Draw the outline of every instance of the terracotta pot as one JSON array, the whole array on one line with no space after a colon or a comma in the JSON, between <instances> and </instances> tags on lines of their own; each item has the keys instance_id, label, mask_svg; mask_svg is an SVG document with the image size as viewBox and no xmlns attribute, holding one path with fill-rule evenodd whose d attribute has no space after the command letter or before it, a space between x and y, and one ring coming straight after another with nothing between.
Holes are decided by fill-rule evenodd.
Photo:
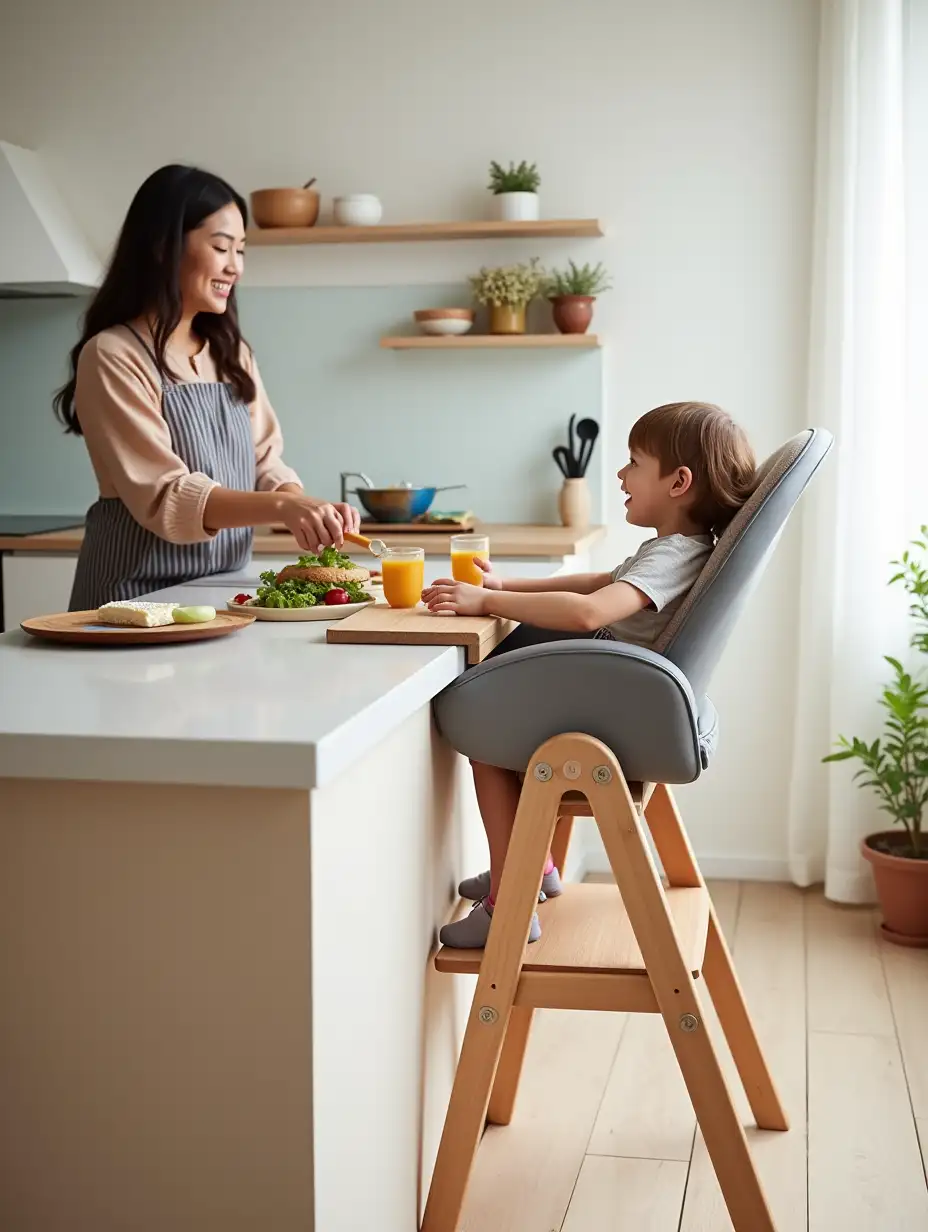
<instances>
[{"instance_id":1,"label":"terracotta pot","mask_svg":"<svg viewBox=\"0 0 928 1232\"><path fill-rule=\"evenodd\" d=\"M321 196L315 189L291 188L257 190L251 193L251 210L256 225L261 228L290 227L309 227L315 225L318 217Z\"/></svg>"},{"instance_id":2,"label":"terracotta pot","mask_svg":"<svg viewBox=\"0 0 928 1232\"><path fill-rule=\"evenodd\" d=\"M562 334L585 334L592 320L595 297L582 295L568 295L552 298L554 323Z\"/></svg>"},{"instance_id":3,"label":"terracotta pot","mask_svg":"<svg viewBox=\"0 0 928 1232\"><path fill-rule=\"evenodd\" d=\"M928 948L928 859L915 859L875 849L872 844L876 843L892 848L909 848L906 833L898 831L885 831L868 836L861 844L861 853L872 866L878 896L884 919L880 930L887 940L899 945Z\"/></svg>"},{"instance_id":4,"label":"terracotta pot","mask_svg":"<svg viewBox=\"0 0 928 1232\"><path fill-rule=\"evenodd\" d=\"M562 524L566 527L585 527L590 524L591 512L591 497L585 478L566 478L559 493L558 506Z\"/></svg>"},{"instance_id":5,"label":"terracotta pot","mask_svg":"<svg viewBox=\"0 0 928 1232\"><path fill-rule=\"evenodd\" d=\"M526 329L526 305L490 305L490 333L495 334L524 334Z\"/></svg>"}]
</instances>

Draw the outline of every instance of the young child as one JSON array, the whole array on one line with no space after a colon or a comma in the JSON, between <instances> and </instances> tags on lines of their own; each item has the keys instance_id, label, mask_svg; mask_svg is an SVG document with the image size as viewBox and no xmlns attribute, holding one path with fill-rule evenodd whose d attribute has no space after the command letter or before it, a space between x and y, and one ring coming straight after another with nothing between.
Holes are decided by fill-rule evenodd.
<instances>
[{"instance_id":1,"label":"young child","mask_svg":"<svg viewBox=\"0 0 928 1232\"><path fill-rule=\"evenodd\" d=\"M743 430L720 408L705 403L685 402L657 407L635 422L629 437L630 461L617 473L626 497L626 520L633 525L654 528L656 535L610 573L573 575L542 580L500 579L486 565L482 587L442 578L423 593L429 611L443 614L494 615L522 621L520 644L531 638L531 628L563 631L566 637L589 636L652 647L697 578L721 532L752 491L756 469L755 456ZM478 900L469 916L440 930L442 945L476 949L485 945L521 790L520 776L511 770L473 762L474 783L490 850L490 872L464 880L459 887L462 897ZM560 877L549 855L541 888L547 898L561 894ZM532 920L529 941L537 940L542 931L536 914Z\"/></svg>"}]
</instances>

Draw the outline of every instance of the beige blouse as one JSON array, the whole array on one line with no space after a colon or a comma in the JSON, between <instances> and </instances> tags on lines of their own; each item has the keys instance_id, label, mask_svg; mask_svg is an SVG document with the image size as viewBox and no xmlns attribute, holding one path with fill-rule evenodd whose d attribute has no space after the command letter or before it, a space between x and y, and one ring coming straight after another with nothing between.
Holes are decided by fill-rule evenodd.
<instances>
[{"instance_id":1,"label":"beige blouse","mask_svg":"<svg viewBox=\"0 0 928 1232\"><path fill-rule=\"evenodd\" d=\"M124 326L102 331L83 346L78 363L75 407L102 497L119 497L139 523L160 537L173 542L195 542L208 540L215 534L204 527L206 500L217 482L203 473L192 473L173 451L170 433L161 411L162 384L151 358ZM299 476L282 461L282 434L251 351L243 346L242 363L255 380L256 398L249 404L256 458L256 491L273 491L287 483L300 484ZM172 372L185 381L217 382L218 376L208 345L192 359L169 348L166 356Z\"/></svg>"}]
</instances>

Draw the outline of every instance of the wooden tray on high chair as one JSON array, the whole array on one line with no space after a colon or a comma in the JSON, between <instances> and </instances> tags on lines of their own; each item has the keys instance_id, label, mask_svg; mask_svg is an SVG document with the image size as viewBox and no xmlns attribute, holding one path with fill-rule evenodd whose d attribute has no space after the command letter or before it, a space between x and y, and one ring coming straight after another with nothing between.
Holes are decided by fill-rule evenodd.
<instances>
[{"instance_id":1,"label":"wooden tray on high chair","mask_svg":"<svg viewBox=\"0 0 928 1232\"><path fill-rule=\"evenodd\" d=\"M400 645L460 646L465 647L468 665L480 663L518 626L516 621L495 617L475 617L431 615L423 605L410 609L395 609L379 601L327 629L327 641L331 643Z\"/></svg>"}]
</instances>

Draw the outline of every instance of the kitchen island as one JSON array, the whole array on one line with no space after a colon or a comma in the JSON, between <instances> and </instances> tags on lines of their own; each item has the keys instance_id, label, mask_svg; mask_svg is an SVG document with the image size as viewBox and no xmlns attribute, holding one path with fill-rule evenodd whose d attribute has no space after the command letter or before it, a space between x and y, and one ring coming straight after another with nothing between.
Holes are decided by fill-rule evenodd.
<instances>
[{"instance_id":1,"label":"kitchen island","mask_svg":"<svg viewBox=\"0 0 928 1232\"><path fill-rule=\"evenodd\" d=\"M486 866L486 853L467 768L433 728L430 700L464 669L459 648L325 645L325 622L301 624L258 623L220 641L107 651L37 643L16 632L0 637L0 1064L0 1227L26 1232L249 1230L411 1232L432 1169L472 984L436 976L428 962L438 928L453 909L458 876ZM219 604L253 580L259 566L223 581L206 579L155 597ZM504 561L499 571L544 577L565 567L563 561ZM427 578L447 572L448 561L428 560Z\"/></svg>"}]
</instances>

